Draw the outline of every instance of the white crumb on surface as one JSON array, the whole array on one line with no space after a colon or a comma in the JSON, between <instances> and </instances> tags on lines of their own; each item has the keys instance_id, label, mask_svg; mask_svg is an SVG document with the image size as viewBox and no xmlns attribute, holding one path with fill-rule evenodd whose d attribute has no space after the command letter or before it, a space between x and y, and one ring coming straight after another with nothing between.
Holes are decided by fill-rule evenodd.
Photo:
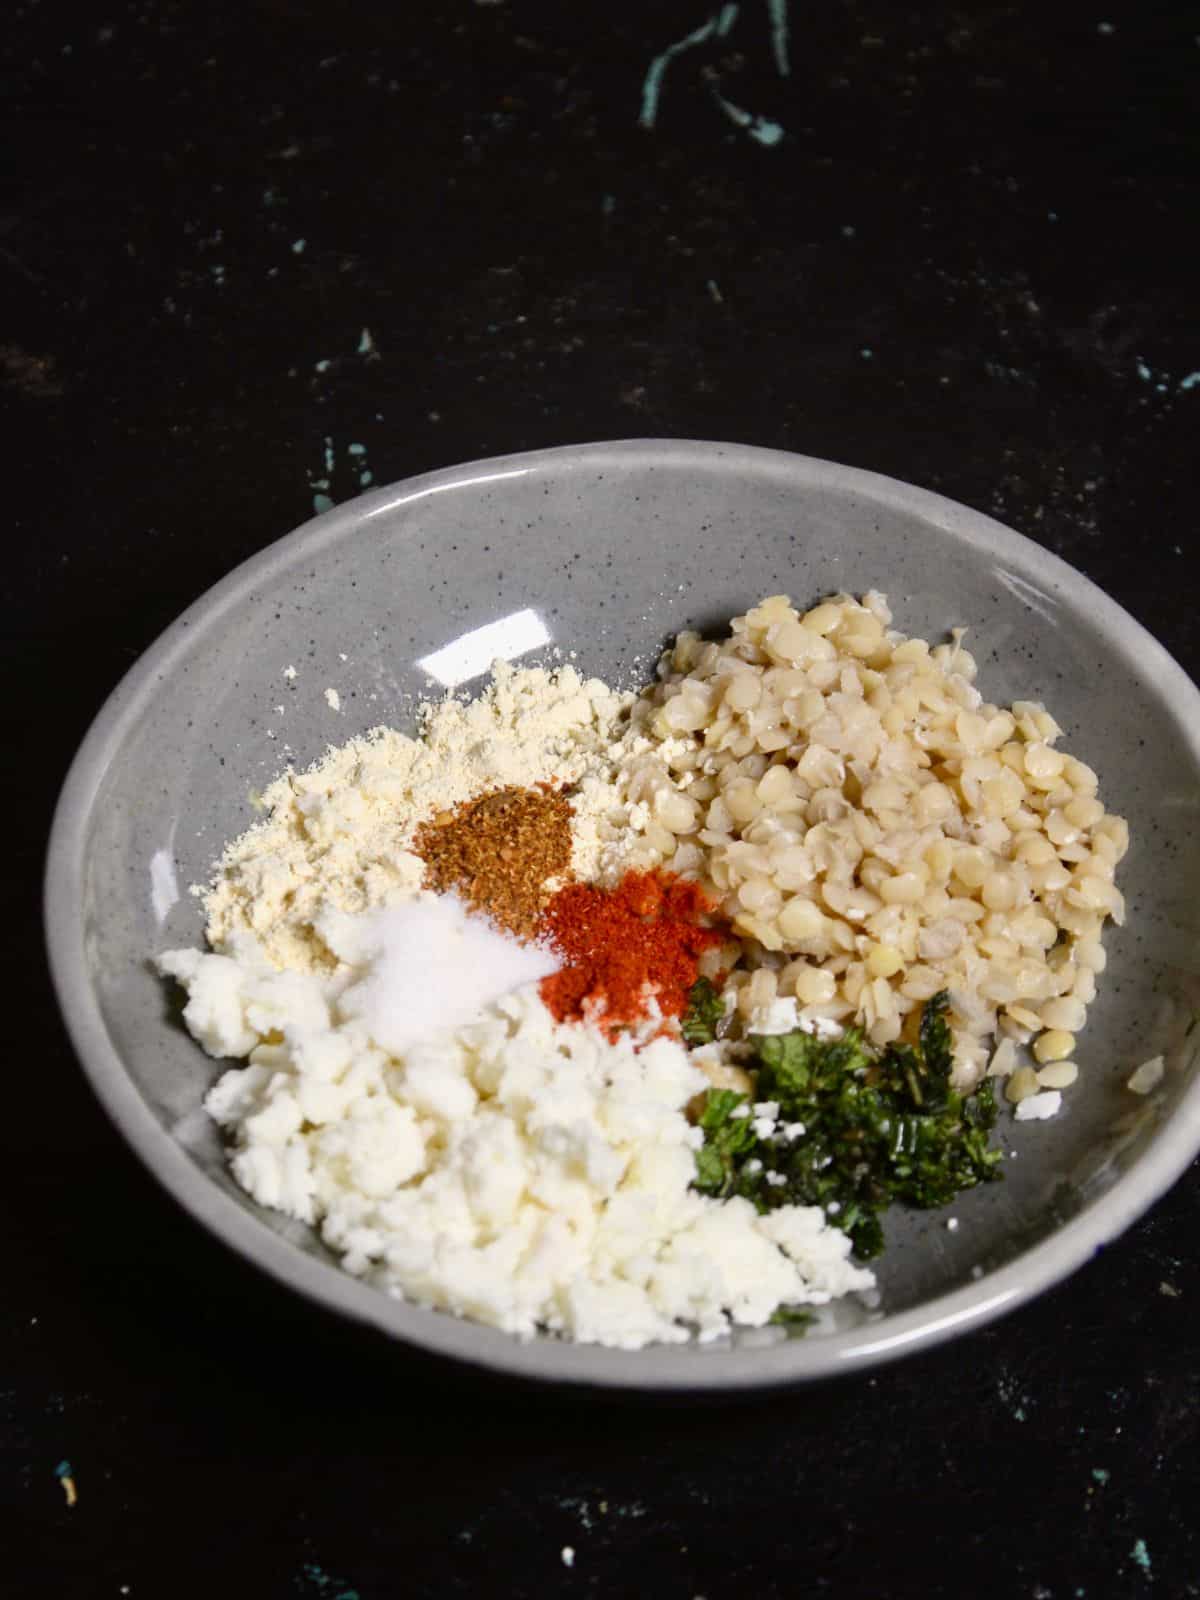
<instances>
[{"instance_id":1,"label":"white crumb on surface","mask_svg":"<svg viewBox=\"0 0 1200 1600\"><path fill-rule=\"evenodd\" d=\"M1017 1104L1014 1114L1017 1121L1045 1120L1057 1115L1062 1104L1062 1092L1055 1090L1047 1090L1028 1096Z\"/></svg>"},{"instance_id":2,"label":"white crumb on surface","mask_svg":"<svg viewBox=\"0 0 1200 1600\"><path fill-rule=\"evenodd\" d=\"M341 701L339 693L335 687L327 687L324 691L324 698L328 706L335 711L340 711L341 707Z\"/></svg>"}]
</instances>

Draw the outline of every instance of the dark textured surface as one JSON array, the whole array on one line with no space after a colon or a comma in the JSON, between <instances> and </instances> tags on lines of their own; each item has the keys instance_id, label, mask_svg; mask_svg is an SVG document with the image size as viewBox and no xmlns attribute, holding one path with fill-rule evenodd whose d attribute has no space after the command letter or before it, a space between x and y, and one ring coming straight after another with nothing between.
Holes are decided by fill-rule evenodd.
<instances>
[{"instance_id":1,"label":"dark textured surface","mask_svg":"<svg viewBox=\"0 0 1200 1600\"><path fill-rule=\"evenodd\" d=\"M603 9L543 4L376 6L363 0L89 6L43 2L12 5L0 49L8 162L0 220L0 358L15 599L5 637L18 818L8 858L18 888L5 1164L0 1587L13 1595L653 1595L1116 1596L1200 1595L1196 1169L1122 1241L1053 1294L988 1331L877 1374L747 1406L591 1402L482 1383L364 1339L263 1283L164 1203L93 1105L57 1023L36 950L36 883L49 809L72 748L125 666L210 581L311 513L313 497L479 455L571 440L658 433L733 438L826 455L942 489L1037 537L1104 585L1197 674L1194 546L1200 347L1194 316L1200 42L1190 7L791 5L791 76L777 72L765 4L744 5L730 32L672 60L653 131L636 126L649 61L711 14L690 0ZM737 130L713 92L787 130L773 147ZM70 1461L80 1500L69 1509L54 1469Z\"/></svg>"}]
</instances>

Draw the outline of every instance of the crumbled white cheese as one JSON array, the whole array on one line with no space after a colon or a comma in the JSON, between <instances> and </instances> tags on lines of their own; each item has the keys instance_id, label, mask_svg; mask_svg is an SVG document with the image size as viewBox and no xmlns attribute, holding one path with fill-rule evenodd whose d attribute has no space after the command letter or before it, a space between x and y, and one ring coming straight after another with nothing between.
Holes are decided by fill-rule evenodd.
<instances>
[{"instance_id":1,"label":"crumbled white cheese","mask_svg":"<svg viewBox=\"0 0 1200 1600\"><path fill-rule=\"evenodd\" d=\"M766 1005L753 1010L746 1021L745 1033L760 1035L777 1035L792 1032L798 1028L823 1039L838 1038L845 1032L842 1024L830 1017L823 1015L819 1007L799 1007L794 997L777 997ZM731 992L728 997L732 1002L736 998Z\"/></svg>"},{"instance_id":2,"label":"crumbled white cheese","mask_svg":"<svg viewBox=\"0 0 1200 1600\"><path fill-rule=\"evenodd\" d=\"M821 1013L816 1007L803 1007L798 1012L799 1026L812 1033L820 1039L829 1039L840 1038L845 1032L844 1026L837 1020Z\"/></svg>"},{"instance_id":3,"label":"crumbled white cheese","mask_svg":"<svg viewBox=\"0 0 1200 1600\"><path fill-rule=\"evenodd\" d=\"M1044 1120L1055 1116L1061 1108L1062 1100L1062 1092L1055 1090L1046 1090L1031 1095L1020 1101L1015 1108L1016 1121L1037 1120Z\"/></svg>"},{"instance_id":4,"label":"crumbled white cheese","mask_svg":"<svg viewBox=\"0 0 1200 1600\"><path fill-rule=\"evenodd\" d=\"M794 997L777 997L764 1006L756 1008L747 1020L746 1032L750 1034L775 1035L791 1032L801 1025L798 1016L797 1003Z\"/></svg>"},{"instance_id":5,"label":"crumbled white cheese","mask_svg":"<svg viewBox=\"0 0 1200 1600\"><path fill-rule=\"evenodd\" d=\"M328 687L324 691L324 698L328 706L335 711L340 711L341 707L341 702L339 693L336 688Z\"/></svg>"},{"instance_id":6,"label":"crumbled white cheese","mask_svg":"<svg viewBox=\"0 0 1200 1600\"><path fill-rule=\"evenodd\" d=\"M329 937L345 959L332 975L276 971L250 934L232 932L227 953L169 952L158 964L188 989L185 1021L209 1053L247 1057L210 1090L205 1107L232 1137L234 1177L256 1200L318 1227L347 1269L391 1293L526 1336L543 1329L622 1348L722 1335L735 1323L761 1327L780 1304L819 1304L875 1281L850 1259L850 1241L815 1208L784 1206L764 1218L743 1198L717 1202L693 1189L695 1134L684 1108L707 1081L677 1042L665 1036L644 1044L623 1035L613 1044L592 1027L556 1024L531 985L495 1002L476 1022L389 1050L379 1012L352 999L381 972L381 949L344 921Z\"/></svg>"}]
</instances>

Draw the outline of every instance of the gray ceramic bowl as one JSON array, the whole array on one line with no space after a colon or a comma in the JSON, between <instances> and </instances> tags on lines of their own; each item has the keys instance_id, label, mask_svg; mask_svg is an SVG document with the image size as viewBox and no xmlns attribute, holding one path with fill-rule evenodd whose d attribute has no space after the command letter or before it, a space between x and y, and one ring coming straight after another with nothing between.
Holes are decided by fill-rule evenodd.
<instances>
[{"instance_id":1,"label":"gray ceramic bowl","mask_svg":"<svg viewBox=\"0 0 1200 1600\"><path fill-rule=\"evenodd\" d=\"M237 1250L303 1294L413 1344L512 1374L599 1385L713 1389L770 1385L860 1367L978 1326L1061 1278L1116 1236L1174 1181L1200 1147L1200 1031L1185 1037L1198 1008L1200 695L1158 644L1114 602L1053 556L975 511L882 477L788 454L722 444L641 441L566 448L460 466L368 494L319 518L238 568L182 616L132 669L101 712L72 767L54 824L47 877L47 925L54 978L75 1045L103 1105L146 1164L189 1211ZM959 1199L954 1232L939 1213L892 1218L877 1311L846 1307L806 1338L741 1337L725 1347L671 1347L624 1353L542 1339L528 1342L387 1298L343 1274L310 1231L257 1208L232 1183L200 1099L219 1069L173 1023L168 994L147 966L152 952L201 940L199 908L185 890L253 816L250 797L291 759L299 765L382 720L408 727L415 699L437 689L417 663L472 629L532 609L553 643L585 670L625 686L644 680L663 641L682 627L717 628L763 594L783 591L804 603L835 589L885 589L904 631L930 636L967 623L989 699L1044 698L1066 727L1068 747L1099 770L1107 805L1130 818L1134 843L1121 871L1131 919L1108 938L1110 965L1079 1052L1084 1075L1053 1122L1003 1126L1007 1181ZM1131 1069L1152 1052L1165 1052L1169 1070L1158 1094L1140 1101L1123 1086Z\"/></svg>"}]
</instances>

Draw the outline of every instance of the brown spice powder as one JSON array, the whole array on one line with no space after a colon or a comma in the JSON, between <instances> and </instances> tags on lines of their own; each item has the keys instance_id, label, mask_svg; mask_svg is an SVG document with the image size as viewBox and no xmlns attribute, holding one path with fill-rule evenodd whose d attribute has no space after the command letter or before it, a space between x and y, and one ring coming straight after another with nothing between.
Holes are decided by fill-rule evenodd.
<instances>
[{"instance_id":1,"label":"brown spice powder","mask_svg":"<svg viewBox=\"0 0 1200 1600\"><path fill-rule=\"evenodd\" d=\"M546 882L569 873L572 852L570 803L561 792L547 787L506 787L489 792L437 816L417 829L412 848L426 862L425 887L438 892L457 891L474 907L487 913L500 925L522 938L533 938L547 897Z\"/></svg>"}]
</instances>

